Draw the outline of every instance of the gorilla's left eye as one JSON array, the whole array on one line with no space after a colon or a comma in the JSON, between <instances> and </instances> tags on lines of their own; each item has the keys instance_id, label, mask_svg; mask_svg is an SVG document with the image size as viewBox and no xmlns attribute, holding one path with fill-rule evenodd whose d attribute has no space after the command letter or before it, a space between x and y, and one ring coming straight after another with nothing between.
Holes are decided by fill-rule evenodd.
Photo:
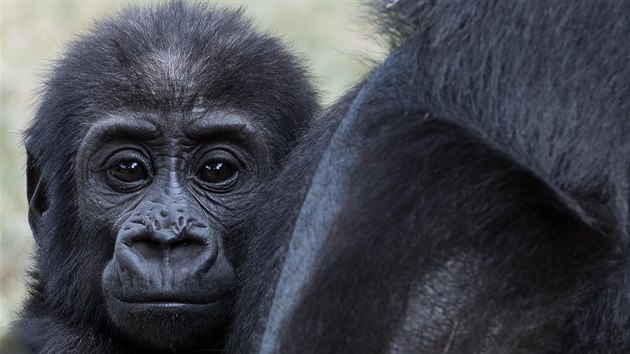
<instances>
[{"instance_id":1,"label":"gorilla's left eye","mask_svg":"<svg viewBox=\"0 0 630 354\"><path fill-rule=\"evenodd\" d=\"M143 165L139 162L134 160L122 160L117 163L111 167L109 171L111 176L120 181L128 183L140 182L147 178L147 172Z\"/></svg>"},{"instance_id":2,"label":"gorilla's left eye","mask_svg":"<svg viewBox=\"0 0 630 354\"><path fill-rule=\"evenodd\" d=\"M222 160L213 160L206 163L201 169L198 174L198 177L203 181L215 185L221 185L230 184L236 180L237 172L236 168L230 163L226 161Z\"/></svg>"}]
</instances>

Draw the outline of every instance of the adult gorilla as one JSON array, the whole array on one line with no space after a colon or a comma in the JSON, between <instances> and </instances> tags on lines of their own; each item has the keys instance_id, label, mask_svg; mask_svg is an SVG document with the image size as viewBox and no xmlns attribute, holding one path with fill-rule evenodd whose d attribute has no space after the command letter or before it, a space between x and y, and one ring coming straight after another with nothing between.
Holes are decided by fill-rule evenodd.
<instances>
[{"instance_id":1,"label":"adult gorilla","mask_svg":"<svg viewBox=\"0 0 630 354\"><path fill-rule=\"evenodd\" d=\"M230 307L235 269L238 265L237 228L242 216L236 204L276 168L317 109L315 93L297 59L286 51L278 40L255 32L238 11L218 10L175 2L146 9L131 8L112 20L97 24L92 31L72 44L63 58L57 62L45 87L37 116L26 134L29 219L37 245L32 291L17 327L21 339L31 352L60 353L121 353L215 349L220 347Z\"/></svg>"},{"instance_id":2,"label":"adult gorilla","mask_svg":"<svg viewBox=\"0 0 630 354\"><path fill-rule=\"evenodd\" d=\"M626 1L447 1L403 0L390 2L378 15L395 48L384 63L322 119L294 152L285 171L267 192L266 204L285 203L292 209L265 209L253 226L257 232L250 242L235 326L229 347L234 353L362 353L385 352L418 353L595 353L630 353L630 289L628 188L630 165L630 3Z\"/></svg>"}]
</instances>

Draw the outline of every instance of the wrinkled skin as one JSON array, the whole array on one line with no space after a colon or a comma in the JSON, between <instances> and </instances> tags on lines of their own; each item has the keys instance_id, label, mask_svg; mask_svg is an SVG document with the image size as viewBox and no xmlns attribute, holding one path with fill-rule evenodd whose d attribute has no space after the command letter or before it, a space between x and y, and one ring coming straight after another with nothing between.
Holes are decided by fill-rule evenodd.
<instances>
[{"instance_id":1,"label":"wrinkled skin","mask_svg":"<svg viewBox=\"0 0 630 354\"><path fill-rule=\"evenodd\" d=\"M225 244L238 219L235 203L241 195L247 194L260 180L259 170L271 162L260 135L243 116L216 112L199 115L170 115L142 116L130 121L120 117L107 118L94 124L84 138L77 156L77 177L79 189L83 191L79 198L79 207L97 228L111 231L116 236L113 256L104 270L101 283L109 315L117 326L146 341L154 341L152 333L174 333L183 327L194 333L207 328L204 324L215 318L219 325L226 318L234 276L233 260L229 260Z\"/></svg>"},{"instance_id":2,"label":"wrinkled skin","mask_svg":"<svg viewBox=\"0 0 630 354\"><path fill-rule=\"evenodd\" d=\"M15 329L29 352L56 353L200 352L220 349L230 319L236 268L240 265L242 228L248 221L239 204L275 172L297 137L317 111L316 96L298 59L288 53L277 39L256 33L238 11L219 10L176 2L147 8L131 8L113 19L98 23L93 30L70 45L67 52L56 64L46 84L37 114L26 134L29 219L37 245L32 291Z\"/></svg>"}]
</instances>

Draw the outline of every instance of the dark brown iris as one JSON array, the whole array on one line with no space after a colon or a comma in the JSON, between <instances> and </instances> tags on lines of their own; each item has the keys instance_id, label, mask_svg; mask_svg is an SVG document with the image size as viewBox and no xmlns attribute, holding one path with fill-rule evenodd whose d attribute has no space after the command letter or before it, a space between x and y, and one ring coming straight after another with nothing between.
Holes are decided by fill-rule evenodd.
<instances>
[{"instance_id":1,"label":"dark brown iris","mask_svg":"<svg viewBox=\"0 0 630 354\"><path fill-rule=\"evenodd\" d=\"M137 182L146 179L147 173L145 169L140 162L133 160L124 160L119 162L110 169L110 172L113 177L121 181L129 183Z\"/></svg>"},{"instance_id":2,"label":"dark brown iris","mask_svg":"<svg viewBox=\"0 0 630 354\"><path fill-rule=\"evenodd\" d=\"M200 172L200 178L204 181L210 183L216 184L224 182L230 179L235 175L236 171L234 167L230 164L224 161L216 160L218 161L211 161L205 165L203 167Z\"/></svg>"}]
</instances>

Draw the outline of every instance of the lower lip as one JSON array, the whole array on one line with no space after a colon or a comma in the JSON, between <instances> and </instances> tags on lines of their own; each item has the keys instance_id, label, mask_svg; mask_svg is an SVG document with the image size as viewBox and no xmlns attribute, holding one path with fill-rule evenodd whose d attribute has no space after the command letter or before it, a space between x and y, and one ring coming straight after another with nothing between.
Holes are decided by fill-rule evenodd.
<instances>
[{"instance_id":1,"label":"lower lip","mask_svg":"<svg viewBox=\"0 0 630 354\"><path fill-rule=\"evenodd\" d=\"M222 299L217 299L217 300L205 303L174 302L166 301L158 301L136 302L130 302L113 298L124 306L131 306L137 309L152 309L175 310L190 310L201 309L205 307L215 306L219 304Z\"/></svg>"},{"instance_id":2,"label":"lower lip","mask_svg":"<svg viewBox=\"0 0 630 354\"><path fill-rule=\"evenodd\" d=\"M141 316L168 316L169 317L177 314L181 315L190 314L204 314L210 317L216 313L220 312L225 308L223 302L219 301L216 301L208 303L192 303L170 302L161 301L149 302L124 302L119 300L115 300L120 304L118 309L129 314L133 314Z\"/></svg>"},{"instance_id":3,"label":"lower lip","mask_svg":"<svg viewBox=\"0 0 630 354\"><path fill-rule=\"evenodd\" d=\"M168 302L148 302L126 303L139 309L151 309L174 310L196 310L217 305L218 301L207 303L190 303Z\"/></svg>"},{"instance_id":4,"label":"lower lip","mask_svg":"<svg viewBox=\"0 0 630 354\"><path fill-rule=\"evenodd\" d=\"M168 302L139 302L137 303L129 303L131 304L141 306L153 307L160 308L175 308L173 309L192 306L203 306L211 304L211 303L200 304L196 303L190 303Z\"/></svg>"}]
</instances>

